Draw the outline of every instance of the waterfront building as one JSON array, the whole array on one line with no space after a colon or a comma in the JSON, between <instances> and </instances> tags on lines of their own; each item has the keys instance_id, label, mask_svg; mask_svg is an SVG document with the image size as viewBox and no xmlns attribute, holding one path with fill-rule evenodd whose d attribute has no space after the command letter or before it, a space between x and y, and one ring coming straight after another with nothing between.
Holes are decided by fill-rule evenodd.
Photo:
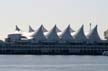
<instances>
[{"instance_id":1,"label":"waterfront building","mask_svg":"<svg viewBox=\"0 0 108 71\"><path fill-rule=\"evenodd\" d=\"M99 55L103 54L104 51L108 51L108 41L106 40L102 40L99 35L97 29L97 25L91 30L90 31L87 35L85 35L84 30L84 25L81 26L78 31L74 31L70 26L69 24L68 27L63 31L60 30L56 25L49 31L47 31L47 29L42 25L38 28L39 29L35 31L30 25L29 28L29 32L27 33L33 33L31 34L33 35L28 37L32 37L28 39L26 35L24 37L24 34L18 26L16 26L16 32L11 34L8 34L8 36L5 41L5 42L2 43L5 45L0 45L3 48L0 48L0 53L5 54L38 54L55 55L59 54L62 55L78 54L81 55ZM48 33L45 36L46 31ZM59 36L58 33L61 33ZM76 33L73 35L71 34Z\"/></svg>"}]
</instances>

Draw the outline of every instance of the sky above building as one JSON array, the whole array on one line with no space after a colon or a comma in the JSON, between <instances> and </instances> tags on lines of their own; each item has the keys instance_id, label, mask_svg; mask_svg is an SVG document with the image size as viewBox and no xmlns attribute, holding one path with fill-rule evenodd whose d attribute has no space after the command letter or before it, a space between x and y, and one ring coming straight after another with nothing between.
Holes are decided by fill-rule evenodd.
<instances>
[{"instance_id":1,"label":"sky above building","mask_svg":"<svg viewBox=\"0 0 108 71\"><path fill-rule=\"evenodd\" d=\"M92 25L92 29L93 27L94 29L95 25L98 25L98 30L99 34L103 39L103 33L107 28L108 30L108 0L0 0L0 38L4 37L4 35L6 35L15 31L15 25L17 25L25 32L27 32L30 24L35 30L42 24L49 30L56 24L61 30L64 30L68 24L71 24L71 27L76 31L80 28L83 23L84 25L85 32L88 32L90 28L89 24L91 21Z\"/></svg>"}]
</instances>

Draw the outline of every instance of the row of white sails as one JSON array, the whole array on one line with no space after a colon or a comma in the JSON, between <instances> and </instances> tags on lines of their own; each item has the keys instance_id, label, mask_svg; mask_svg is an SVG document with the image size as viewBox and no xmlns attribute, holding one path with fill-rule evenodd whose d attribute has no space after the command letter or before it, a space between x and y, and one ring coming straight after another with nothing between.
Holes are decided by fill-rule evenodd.
<instances>
[{"instance_id":1,"label":"row of white sails","mask_svg":"<svg viewBox=\"0 0 108 71\"><path fill-rule=\"evenodd\" d=\"M69 24L68 26L62 33L61 31L56 25L49 31L45 28L44 27L42 24L38 29L36 32L30 25L29 28L29 33L27 33L32 35L27 36L25 35L27 37L31 37L30 40L31 38L32 42L40 42L38 41L46 42L44 41L51 42L57 42L58 41L62 43L65 42L70 42L81 43L88 42L92 43L97 42L102 42L102 40L99 35L97 29L97 25L86 35L85 36L84 30L84 26L83 24L77 32L75 32L70 26ZM21 30L17 25L16 27L16 31L21 32ZM61 34L57 34L60 33L61 32ZM23 35L25 34L21 34Z\"/></svg>"}]
</instances>

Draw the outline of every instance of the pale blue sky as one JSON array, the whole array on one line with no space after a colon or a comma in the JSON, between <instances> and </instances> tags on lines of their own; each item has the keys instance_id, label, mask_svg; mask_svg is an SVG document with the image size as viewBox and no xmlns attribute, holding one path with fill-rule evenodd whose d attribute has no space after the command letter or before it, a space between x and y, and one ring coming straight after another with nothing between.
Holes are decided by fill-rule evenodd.
<instances>
[{"instance_id":1,"label":"pale blue sky","mask_svg":"<svg viewBox=\"0 0 108 71\"><path fill-rule=\"evenodd\" d=\"M16 24L17 25L24 31L28 31L28 27L29 23L34 29L36 29L41 25L39 24L43 24L46 28L51 29L55 23L61 30L65 29L68 24L71 24L71 27L75 30L77 31L83 23L85 27L85 32L89 31L89 22L92 22L92 29L97 23L98 27L98 31L102 38L103 34L103 33L108 27L108 0L0 0L0 35L5 35L9 33L14 32L14 28Z\"/></svg>"}]
</instances>

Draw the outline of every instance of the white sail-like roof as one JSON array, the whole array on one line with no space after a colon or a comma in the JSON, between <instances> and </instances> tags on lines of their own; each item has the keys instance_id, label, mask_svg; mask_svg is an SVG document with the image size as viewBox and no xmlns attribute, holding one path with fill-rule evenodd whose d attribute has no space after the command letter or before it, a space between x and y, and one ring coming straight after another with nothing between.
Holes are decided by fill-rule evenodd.
<instances>
[{"instance_id":1,"label":"white sail-like roof","mask_svg":"<svg viewBox=\"0 0 108 71\"><path fill-rule=\"evenodd\" d=\"M55 25L56 32L61 32L61 30Z\"/></svg>"},{"instance_id":2,"label":"white sail-like roof","mask_svg":"<svg viewBox=\"0 0 108 71\"><path fill-rule=\"evenodd\" d=\"M89 43L100 42L101 40L99 34L98 36L97 28L97 24L92 31L91 29L91 31L87 36L87 38Z\"/></svg>"},{"instance_id":3,"label":"white sail-like roof","mask_svg":"<svg viewBox=\"0 0 108 71\"><path fill-rule=\"evenodd\" d=\"M74 36L75 42L77 43L81 43L86 42L87 39L84 33L84 26L83 24L79 30L78 30Z\"/></svg>"},{"instance_id":4,"label":"white sail-like roof","mask_svg":"<svg viewBox=\"0 0 108 71\"><path fill-rule=\"evenodd\" d=\"M43 25L41 25L39 29L32 35L34 41L37 42L42 42L46 41L46 38L43 33L44 32L43 27Z\"/></svg>"},{"instance_id":5,"label":"white sail-like roof","mask_svg":"<svg viewBox=\"0 0 108 71\"><path fill-rule=\"evenodd\" d=\"M41 25L43 32L48 32L48 30L42 25Z\"/></svg>"},{"instance_id":6,"label":"white sail-like roof","mask_svg":"<svg viewBox=\"0 0 108 71\"><path fill-rule=\"evenodd\" d=\"M57 35L58 34L56 33L61 31L57 28L56 24L48 34L47 36L47 40L50 42L55 42L59 40L59 36Z\"/></svg>"},{"instance_id":7,"label":"white sail-like roof","mask_svg":"<svg viewBox=\"0 0 108 71\"><path fill-rule=\"evenodd\" d=\"M64 43L63 42L65 43L66 42L73 42L74 40L71 34L71 32L75 32L71 29L70 24L64 31L61 35L60 38L60 42Z\"/></svg>"},{"instance_id":8,"label":"white sail-like roof","mask_svg":"<svg viewBox=\"0 0 108 71\"><path fill-rule=\"evenodd\" d=\"M70 23L67 28L69 28L69 30L71 33L76 32L70 27Z\"/></svg>"},{"instance_id":9,"label":"white sail-like roof","mask_svg":"<svg viewBox=\"0 0 108 71\"><path fill-rule=\"evenodd\" d=\"M15 31L21 31L21 29L16 25Z\"/></svg>"},{"instance_id":10,"label":"white sail-like roof","mask_svg":"<svg viewBox=\"0 0 108 71\"><path fill-rule=\"evenodd\" d=\"M29 32L34 32L34 30L29 24Z\"/></svg>"}]
</instances>

